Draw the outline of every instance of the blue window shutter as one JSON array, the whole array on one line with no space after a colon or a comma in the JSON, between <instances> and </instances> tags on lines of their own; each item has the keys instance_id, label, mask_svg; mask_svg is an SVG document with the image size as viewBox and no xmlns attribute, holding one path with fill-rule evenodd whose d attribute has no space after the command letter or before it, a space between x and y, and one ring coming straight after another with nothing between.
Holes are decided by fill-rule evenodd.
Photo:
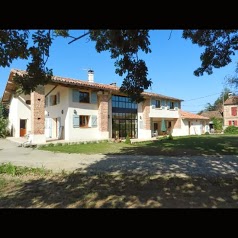
<instances>
[{"instance_id":1,"label":"blue window shutter","mask_svg":"<svg viewBox=\"0 0 238 238\"><path fill-rule=\"evenodd\" d=\"M74 89L72 91L72 101L75 102L79 102L79 91Z\"/></svg>"},{"instance_id":2,"label":"blue window shutter","mask_svg":"<svg viewBox=\"0 0 238 238\"><path fill-rule=\"evenodd\" d=\"M73 127L75 128L79 128L80 122L80 120L79 115L75 115L74 113L73 118Z\"/></svg>"},{"instance_id":3,"label":"blue window shutter","mask_svg":"<svg viewBox=\"0 0 238 238\"><path fill-rule=\"evenodd\" d=\"M58 91L56 98L57 96L57 104L61 103L60 102L60 93Z\"/></svg>"},{"instance_id":4,"label":"blue window shutter","mask_svg":"<svg viewBox=\"0 0 238 238\"><path fill-rule=\"evenodd\" d=\"M156 100L152 99L151 102L152 108L155 108L156 104Z\"/></svg>"},{"instance_id":5,"label":"blue window shutter","mask_svg":"<svg viewBox=\"0 0 238 238\"><path fill-rule=\"evenodd\" d=\"M175 102L174 105L174 107L178 107L179 106L178 102Z\"/></svg>"},{"instance_id":6,"label":"blue window shutter","mask_svg":"<svg viewBox=\"0 0 238 238\"><path fill-rule=\"evenodd\" d=\"M91 126L93 127L97 127L97 116L96 115L92 115L91 118Z\"/></svg>"},{"instance_id":7,"label":"blue window shutter","mask_svg":"<svg viewBox=\"0 0 238 238\"><path fill-rule=\"evenodd\" d=\"M97 102L97 93L96 92L92 92L91 95L91 103L96 104Z\"/></svg>"},{"instance_id":8,"label":"blue window shutter","mask_svg":"<svg viewBox=\"0 0 238 238\"><path fill-rule=\"evenodd\" d=\"M161 100L161 102L162 106L166 106L166 101L165 100Z\"/></svg>"}]
</instances>

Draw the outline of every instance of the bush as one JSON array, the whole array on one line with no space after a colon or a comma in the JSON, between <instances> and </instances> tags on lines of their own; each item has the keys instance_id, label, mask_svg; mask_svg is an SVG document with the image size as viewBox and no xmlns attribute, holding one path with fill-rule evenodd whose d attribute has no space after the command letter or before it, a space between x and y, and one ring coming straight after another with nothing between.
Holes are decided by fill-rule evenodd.
<instances>
[{"instance_id":1,"label":"bush","mask_svg":"<svg viewBox=\"0 0 238 238\"><path fill-rule=\"evenodd\" d=\"M209 132L206 132L203 134L208 135L209 135Z\"/></svg>"},{"instance_id":2,"label":"bush","mask_svg":"<svg viewBox=\"0 0 238 238\"><path fill-rule=\"evenodd\" d=\"M224 130L224 134L238 134L238 127L236 127L232 125L233 126L229 126Z\"/></svg>"},{"instance_id":3,"label":"bush","mask_svg":"<svg viewBox=\"0 0 238 238\"><path fill-rule=\"evenodd\" d=\"M173 138L172 134L169 134L168 139L169 140L173 140Z\"/></svg>"},{"instance_id":4,"label":"bush","mask_svg":"<svg viewBox=\"0 0 238 238\"><path fill-rule=\"evenodd\" d=\"M9 135L9 132L7 127L8 125L8 119L6 119L2 117L0 117L0 138L4 138Z\"/></svg>"},{"instance_id":5,"label":"bush","mask_svg":"<svg viewBox=\"0 0 238 238\"><path fill-rule=\"evenodd\" d=\"M129 136L127 134L125 142L127 144L131 144L131 141Z\"/></svg>"}]
</instances>

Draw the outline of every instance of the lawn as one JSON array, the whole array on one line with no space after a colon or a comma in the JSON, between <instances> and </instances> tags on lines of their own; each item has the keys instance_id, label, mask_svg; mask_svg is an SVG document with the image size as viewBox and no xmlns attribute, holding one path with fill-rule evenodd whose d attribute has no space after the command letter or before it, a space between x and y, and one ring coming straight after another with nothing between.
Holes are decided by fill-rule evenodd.
<instances>
[{"instance_id":1,"label":"lawn","mask_svg":"<svg viewBox=\"0 0 238 238\"><path fill-rule=\"evenodd\" d=\"M47 171L43 174L42 171L34 171L30 169L15 167L15 171L19 171L17 175L6 169L2 170L0 181L0 208L238 208L238 177L222 176L223 177L205 176L201 177L195 176L191 177L186 175L160 174L162 175L145 173L144 174L130 173L110 174L106 173L94 174L85 174L78 171L71 173L63 173L53 174ZM14 167L9 165L7 167Z\"/></svg>"},{"instance_id":2,"label":"lawn","mask_svg":"<svg viewBox=\"0 0 238 238\"><path fill-rule=\"evenodd\" d=\"M69 144L65 145L61 144L57 145L58 144L47 146L39 147L39 149L44 150L56 152L69 153L97 154L99 153L108 155L113 154L122 154L145 155L169 155L173 156L190 155L202 155L200 154L209 155L221 155L238 154L238 135L202 135L199 136L174 137L173 140L168 140L167 138L163 138L153 141L143 142L131 144L127 144L123 142L119 143L105 142L100 143L76 144Z\"/></svg>"}]
</instances>

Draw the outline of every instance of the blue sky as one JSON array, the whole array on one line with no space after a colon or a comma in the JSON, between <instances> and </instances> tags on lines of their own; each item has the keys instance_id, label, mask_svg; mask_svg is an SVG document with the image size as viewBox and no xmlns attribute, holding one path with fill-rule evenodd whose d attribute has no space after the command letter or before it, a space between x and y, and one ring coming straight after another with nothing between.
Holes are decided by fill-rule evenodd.
<instances>
[{"instance_id":1,"label":"blue sky","mask_svg":"<svg viewBox=\"0 0 238 238\"><path fill-rule=\"evenodd\" d=\"M196 113L203 109L207 103L213 103L219 96L225 86L225 78L229 75L234 74L236 63L236 57L228 66L218 69L214 69L213 75L205 75L201 77L197 77L193 75L193 71L201 65L200 58L203 49L197 46L192 44L190 40L186 40L182 38L182 30L173 30L170 38L171 30L151 30L150 33L151 48L152 52L148 54L140 53L139 57L145 60L149 72L148 77L152 79L153 83L151 88L147 91L183 99L182 106L183 110ZM95 82L109 84L115 81L119 87L124 79L115 74L114 60L110 58L110 52L97 53L95 49L95 43L88 41L87 36L70 44L71 39L56 38L50 50L50 57L46 66L53 69L54 75L76 79L87 80L87 69L94 69L94 78ZM9 68L0 68L0 97L2 97L11 68L15 68L25 70L27 61L23 60L15 60ZM70 33L76 37L81 35L85 31L81 30L74 30Z\"/></svg>"}]
</instances>

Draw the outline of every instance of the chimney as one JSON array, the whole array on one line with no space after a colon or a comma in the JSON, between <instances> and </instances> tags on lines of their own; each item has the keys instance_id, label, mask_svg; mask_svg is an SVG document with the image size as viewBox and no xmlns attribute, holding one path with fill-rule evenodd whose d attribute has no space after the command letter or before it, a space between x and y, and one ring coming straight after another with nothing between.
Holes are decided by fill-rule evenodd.
<instances>
[{"instance_id":1,"label":"chimney","mask_svg":"<svg viewBox=\"0 0 238 238\"><path fill-rule=\"evenodd\" d=\"M114 82L109 85L116 86L116 82Z\"/></svg>"},{"instance_id":2,"label":"chimney","mask_svg":"<svg viewBox=\"0 0 238 238\"><path fill-rule=\"evenodd\" d=\"M88 81L90 82L94 82L94 71L92 70L88 70Z\"/></svg>"}]
</instances>

